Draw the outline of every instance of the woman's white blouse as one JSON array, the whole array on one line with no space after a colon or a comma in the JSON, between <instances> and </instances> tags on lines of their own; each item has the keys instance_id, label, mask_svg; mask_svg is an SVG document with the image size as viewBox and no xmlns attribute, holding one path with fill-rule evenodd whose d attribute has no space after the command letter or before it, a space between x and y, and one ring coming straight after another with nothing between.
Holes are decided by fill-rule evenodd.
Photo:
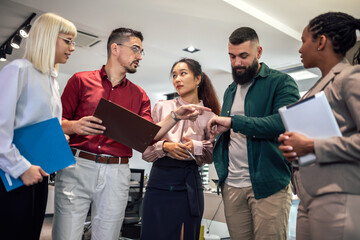
<instances>
[{"instance_id":1,"label":"woman's white blouse","mask_svg":"<svg viewBox=\"0 0 360 240\"><path fill-rule=\"evenodd\" d=\"M49 74L44 74L34 68L31 62L25 59L17 59L5 66L0 72L0 168L11 175L12 177L17 178L28 169L31 165L21 154L12 142L14 130L23 127L55 117L61 122L62 108L59 91L59 86L57 80L57 73L54 68Z\"/></svg>"}]
</instances>

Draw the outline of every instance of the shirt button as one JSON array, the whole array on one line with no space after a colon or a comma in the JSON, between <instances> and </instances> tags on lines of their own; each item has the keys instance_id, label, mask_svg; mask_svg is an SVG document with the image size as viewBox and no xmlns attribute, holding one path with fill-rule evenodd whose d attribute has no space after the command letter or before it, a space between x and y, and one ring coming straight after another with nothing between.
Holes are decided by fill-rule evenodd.
<instances>
[{"instance_id":1,"label":"shirt button","mask_svg":"<svg viewBox=\"0 0 360 240\"><path fill-rule=\"evenodd\" d=\"M227 111L228 114L230 111Z\"/></svg>"},{"instance_id":2,"label":"shirt button","mask_svg":"<svg viewBox=\"0 0 360 240\"><path fill-rule=\"evenodd\" d=\"M101 147L102 146L98 146L99 150Z\"/></svg>"},{"instance_id":3,"label":"shirt button","mask_svg":"<svg viewBox=\"0 0 360 240\"><path fill-rule=\"evenodd\" d=\"M111 89L114 90L114 88Z\"/></svg>"}]
</instances>

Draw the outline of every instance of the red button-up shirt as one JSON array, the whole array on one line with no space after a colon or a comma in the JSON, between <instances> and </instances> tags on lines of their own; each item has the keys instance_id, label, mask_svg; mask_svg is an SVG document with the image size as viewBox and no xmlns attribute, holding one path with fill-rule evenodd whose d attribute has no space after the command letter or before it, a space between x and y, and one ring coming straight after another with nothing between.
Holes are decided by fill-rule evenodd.
<instances>
[{"instance_id":1,"label":"red button-up shirt","mask_svg":"<svg viewBox=\"0 0 360 240\"><path fill-rule=\"evenodd\" d=\"M92 116L100 99L104 98L124 107L148 120L153 121L151 117L151 107L149 98L143 89L129 81L126 77L117 85L113 87L107 76L104 66L99 70L75 73L69 80L65 88L61 98L63 107L63 119L72 120L78 120L85 116ZM102 135L80 135L74 134L70 136L70 146L97 154L107 154L120 157L132 157L132 149L109 138Z\"/></svg>"}]
</instances>

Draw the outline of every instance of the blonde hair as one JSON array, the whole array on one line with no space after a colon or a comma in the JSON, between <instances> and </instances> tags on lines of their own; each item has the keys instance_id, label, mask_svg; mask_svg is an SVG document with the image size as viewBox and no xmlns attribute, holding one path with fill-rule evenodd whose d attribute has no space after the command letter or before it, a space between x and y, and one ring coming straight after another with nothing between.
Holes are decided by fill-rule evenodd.
<instances>
[{"instance_id":1,"label":"blonde hair","mask_svg":"<svg viewBox=\"0 0 360 240\"><path fill-rule=\"evenodd\" d=\"M38 18L34 23L30 31L29 36L27 40L24 58L28 59L34 66L37 69L43 73L49 73L53 67L58 68L57 64L55 65L55 60L56 44L59 33L67 34L76 37L77 31L75 25L71 22L53 13L45 13Z\"/></svg>"}]
</instances>

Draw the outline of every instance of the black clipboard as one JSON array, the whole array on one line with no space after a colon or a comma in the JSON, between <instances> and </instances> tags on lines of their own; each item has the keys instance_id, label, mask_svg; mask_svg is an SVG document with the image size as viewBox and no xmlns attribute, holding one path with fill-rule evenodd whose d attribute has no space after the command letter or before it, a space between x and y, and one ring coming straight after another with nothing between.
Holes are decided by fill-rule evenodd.
<instances>
[{"instance_id":1,"label":"black clipboard","mask_svg":"<svg viewBox=\"0 0 360 240\"><path fill-rule=\"evenodd\" d=\"M105 99L101 98L95 111L94 116L102 120L102 124L107 128L103 134L103 135L112 139L118 142L136 150L142 153L149 145L151 143L161 127L133 112L119 105Z\"/></svg>"}]
</instances>

